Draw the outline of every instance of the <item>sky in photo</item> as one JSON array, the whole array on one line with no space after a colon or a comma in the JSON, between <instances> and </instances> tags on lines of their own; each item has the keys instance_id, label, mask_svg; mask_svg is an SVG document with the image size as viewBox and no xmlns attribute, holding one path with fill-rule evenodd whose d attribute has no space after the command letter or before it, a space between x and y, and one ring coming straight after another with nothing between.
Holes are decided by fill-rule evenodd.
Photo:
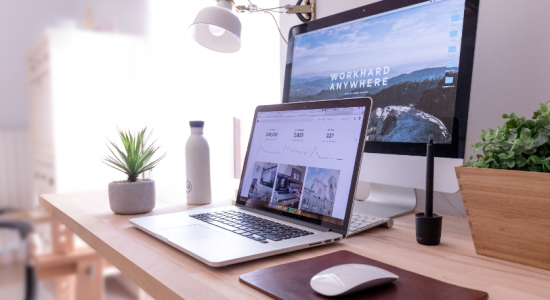
<instances>
[{"instance_id":1,"label":"sky in photo","mask_svg":"<svg viewBox=\"0 0 550 300\"><path fill-rule=\"evenodd\" d=\"M437 2L400 10L390 13L366 18L326 28L316 31L296 36L293 55L292 77L305 78L316 76L326 76L332 73L389 66L391 70L390 77L426 68L437 67L446 67L448 60L456 60L455 66L458 66L458 56L460 51L449 53L449 46L456 46L459 50L462 33L464 6L465 0L442 0ZM452 21L452 16L460 15L458 21Z\"/></svg>"}]
</instances>

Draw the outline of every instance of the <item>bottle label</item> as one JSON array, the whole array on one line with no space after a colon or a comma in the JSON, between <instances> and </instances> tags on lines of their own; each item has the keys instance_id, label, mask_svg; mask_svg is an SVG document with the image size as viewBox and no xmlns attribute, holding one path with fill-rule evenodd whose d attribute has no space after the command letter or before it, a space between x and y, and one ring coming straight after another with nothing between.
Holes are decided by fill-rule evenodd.
<instances>
[{"instance_id":1,"label":"bottle label","mask_svg":"<svg viewBox=\"0 0 550 300\"><path fill-rule=\"evenodd\" d=\"M192 185L191 185L190 181L187 181L187 193L190 193L192 189Z\"/></svg>"}]
</instances>

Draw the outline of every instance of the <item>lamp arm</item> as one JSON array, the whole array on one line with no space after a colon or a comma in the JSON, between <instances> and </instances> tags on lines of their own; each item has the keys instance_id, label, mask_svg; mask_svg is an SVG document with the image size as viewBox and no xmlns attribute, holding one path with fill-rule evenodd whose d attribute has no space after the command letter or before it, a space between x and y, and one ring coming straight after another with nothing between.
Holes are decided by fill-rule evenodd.
<instances>
[{"instance_id":1,"label":"lamp arm","mask_svg":"<svg viewBox=\"0 0 550 300\"><path fill-rule=\"evenodd\" d=\"M292 5L288 4L284 6L277 7L271 8L260 8L255 4L248 0L249 4L247 5L237 5L234 0L215 0L218 1L226 1L231 3L235 9L236 13L241 13L248 12L252 13L259 12L263 12L268 14L272 17L275 22L280 35L283 40L288 44L288 41L284 37L281 31L276 19L272 13L277 13L296 14L301 21L305 23L316 19L316 0L305 0L305 5L301 5L304 0L298 0L296 5ZM282 8L286 11L281 11ZM305 14L307 18L304 16Z\"/></svg>"},{"instance_id":2,"label":"lamp arm","mask_svg":"<svg viewBox=\"0 0 550 300\"><path fill-rule=\"evenodd\" d=\"M302 22L308 22L316 19L316 0L305 0L306 5L301 5L303 0L298 0L297 5L287 5L279 7L269 8L266 9L260 8L249 0L250 5L238 5L232 0L226 0L233 4L235 8L237 13L252 12L271 12L291 14L296 14ZM280 11L280 9L285 9L285 11ZM304 17L304 14L308 16L308 18Z\"/></svg>"}]
</instances>

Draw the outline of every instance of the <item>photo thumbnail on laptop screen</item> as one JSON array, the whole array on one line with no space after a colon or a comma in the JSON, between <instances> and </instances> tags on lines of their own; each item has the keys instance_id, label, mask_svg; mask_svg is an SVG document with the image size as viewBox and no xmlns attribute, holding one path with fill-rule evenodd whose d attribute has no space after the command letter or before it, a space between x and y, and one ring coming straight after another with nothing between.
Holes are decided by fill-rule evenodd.
<instances>
[{"instance_id":1,"label":"photo thumbnail on laptop screen","mask_svg":"<svg viewBox=\"0 0 550 300\"><path fill-rule=\"evenodd\" d=\"M366 141L426 143L429 136L438 144L451 144L459 67L465 0L431 0L419 4L392 11L301 34L295 36L292 57L288 59L292 64L288 101L293 102L363 97L372 97L373 105Z\"/></svg>"},{"instance_id":2,"label":"photo thumbnail on laptop screen","mask_svg":"<svg viewBox=\"0 0 550 300\"><path fill-rule=\"evenodd\" d=\"M346 108L317 109L292 111L259 112L254 127L239 201L245 202L248 207L282 211L328 222L343 225L347 206L359 142L365 107L350 107Z\"/></svg>"}]
</instances>

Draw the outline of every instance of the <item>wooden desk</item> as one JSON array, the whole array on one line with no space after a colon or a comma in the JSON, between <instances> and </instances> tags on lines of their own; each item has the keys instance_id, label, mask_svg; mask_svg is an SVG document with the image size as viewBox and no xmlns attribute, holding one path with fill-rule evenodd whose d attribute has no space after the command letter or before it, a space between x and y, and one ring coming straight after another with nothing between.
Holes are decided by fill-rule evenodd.
<instances>
[{"instance_id":1,"label":"wooden desk","mask_svg":"<svg viewBox=\"0 0 550 300\"><path fill-rule=\"evenodd\" d=\"M414 215L396 218L394 229L376 228L357 235L338 243L220 268L209 267L149 235L131 226L128 221L132 216L116 215L110 211L106 192L96 192L63 195L52 194L40 196L40 203L45 209L75 233L154 298L159 300L172 299L269 299L265 295L239 282L239 275L256 270L280 264L309 258L341 250L348 250L373 259L453 284L488 292L491 299L550 299L550 271L530 267L477 255L475 251L466 219L444 216L442 244L435 247L420 246L415 240ZM157 207L149 215L155 215L203 207L184 204L183 198L157 196ZM210 205L205 207L228 205L230 201Z\"/></svg>"}]
</instances>

